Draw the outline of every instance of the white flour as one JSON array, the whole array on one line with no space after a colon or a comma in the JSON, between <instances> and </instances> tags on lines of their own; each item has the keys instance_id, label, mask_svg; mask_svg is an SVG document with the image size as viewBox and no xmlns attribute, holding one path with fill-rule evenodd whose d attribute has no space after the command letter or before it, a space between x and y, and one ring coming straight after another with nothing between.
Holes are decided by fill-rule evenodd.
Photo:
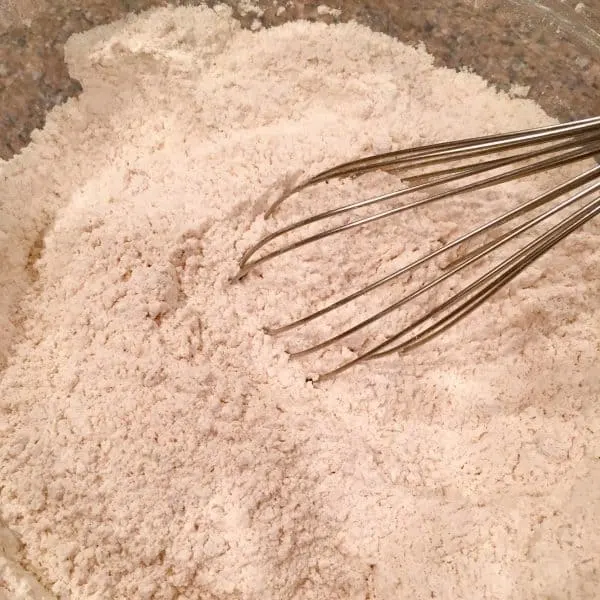
<instances>
[{"instance_id":1,"label":"white flour","mask_svg":"<svg viewBox=\"0 0 600 600\"><path fill-rule=\"evenodd\" d=\"M532 102L496 93L475 75L433 68L430 56L359 26L297 23L257 33L241 31L226 9L182 8L159 10L71 38L66 51L72 74L84 84L84 95L53 111L46 127L20 157L0 166L6 196L0 207L1 352L6 364L0 384L0 510L9 530L0 564L0 598L43 597L19 569L26 566L51 593L64 599L319 599L330 600L595 598L600 585L600 515L599 223L591 223L539 262L468 321L415 353L371 363L317 386L305 382L305 373L322 365L318 356L304 363L289 361L284 351L291 339L265 337L259 327L305 311L340 283L336 264L361 277L421 254L427 246L560 179L557 173L404 216L396 221L285 257L237 286L228 283L241 252L272 225L262 222L260 197L281 178L299 169L311 173L358 155L425 142L537 125L549 120ZM354 182L332 182L290 201L274 224L280 224L315 205L397 184L389 175ZM325 361L350 355L336 350ZM330 253L330 265L315 261Z\"/></svg>"}]
</instances>

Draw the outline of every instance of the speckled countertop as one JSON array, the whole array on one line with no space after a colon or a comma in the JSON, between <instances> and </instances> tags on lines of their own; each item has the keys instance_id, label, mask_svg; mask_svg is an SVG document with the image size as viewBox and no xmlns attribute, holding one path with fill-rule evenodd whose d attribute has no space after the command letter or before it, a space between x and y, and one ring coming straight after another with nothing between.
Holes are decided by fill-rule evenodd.
<instances>
[{"instance_id":1,"label":"speckled countertop","mask_svg":"<svg viewBox=\"0 0 600 600\"><path fill-rule=\"evenodd\" d=\"M270 26L295 18L328 21L355 19L412 44L422 41L440 64L456 68L464 67L472 69L503 89L519 84L520 93L536 99L548 112L562 119L566 119L600 114L600 60L600 40L596 33L600 28L600 11L594 4L560 0L535 3L545 9L533 14L523 8L524 0L432 0L425 4L418 0L296 0L292 2L284 0L226 0L245 26L257 25ZM69 77L63 58L63 45L70 35L119 18L129 12L167 4L166 0L80 0L76 8L67 0L6 0L0 6L0 158L9 159L28 143L32 129L43 127L45 116L51 108L81 91L80 83ZM201 4L200 0L170 0L169 4ZM332 13L319 6L324 4L339 10ZM576 38L583 38L586 43L572 42Z\"/></svg>"}]
</instances>

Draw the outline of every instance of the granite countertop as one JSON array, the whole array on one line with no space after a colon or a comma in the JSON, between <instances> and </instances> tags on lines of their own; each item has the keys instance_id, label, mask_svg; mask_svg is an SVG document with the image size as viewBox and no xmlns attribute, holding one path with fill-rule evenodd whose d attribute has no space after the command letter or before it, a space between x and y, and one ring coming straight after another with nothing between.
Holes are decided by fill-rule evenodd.
<instances>
[{"instance_id":1,"label":"granite countertop","mask_svg":"<svg viewBox=\"0 0 600 600\"><path fill-rule=\"evenodd\" d=\"M597 49L569 43L569 25L587 33L587 39L595 43L595 32L600 31L600 11L579 2L556 0L554 8L560 13L556 19L548 18L549 10L538 18L521 9L519 0L431 0L424 8L420 0L316 0L256 0L251 4L242 0L226 0L245 27L270 26L295 18L327 21L355 19L412 44L422 41L440 64L455 68L470 68L505 90L518 83L520 92L535 99L550 113L562 119L578 118L600 114L600 60L600 41ZM29 143L31 130L43 127L47 113L52 107L81 92L81 84L68 76L63 53L64 44L70 35L119 18L130 12L164 5L201 4L199 0L81 0L75 9L67 0L10 0L0 8L0 158L9 159ZM324 4L339 10L331 12L319 6ZM553 9L553 0L548 1L544 4Z\"/></svg>"}]
</instances>

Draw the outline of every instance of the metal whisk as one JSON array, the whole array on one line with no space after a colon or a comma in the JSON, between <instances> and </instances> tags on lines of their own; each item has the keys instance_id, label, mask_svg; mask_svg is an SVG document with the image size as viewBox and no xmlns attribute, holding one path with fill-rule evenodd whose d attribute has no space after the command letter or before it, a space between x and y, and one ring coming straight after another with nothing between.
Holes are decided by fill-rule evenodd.
<instances>
[{"instance_id":1,"label":"metal whisk","mask_svg":"<svg viewBox=\"0 0 600 600\"><path fill-rule=\"evenodd\" d=\"M270 207L265 216L270 216L287 199L310 186L332 179L360 175L377 170L399 173L406 187L315 214L286 226L265 236L245 252L240 261L237 279L241 279L253 269L283 254L334 235L444 199L543 172L600 155L600 116L587 119L529 130L442 143L381 154L348 162L319 173L289 190ZM269 335L281 334L303 326L416 269L473 239L547 204L542 214L529 215L526 221L503 232L442 267L439 276L422 283L419 288L341 332L299 351L291 352L291 356L303 356L337 343L402 307L484 257L562 211L568 214L479 277L398 331L389 333L385 340L318 378L323 379L336 375L356 364L395 353L404 353L436 337L468 315L556 244L600 212L600 166L595 166L512 209L378 279L331 302L309 314L282 326L264 328ZM291 233L358 209L394 200L402 201L405 196L409 199L378 212L314 233L272 249L266 247ZM427 190L427 195L411 201L410 196Z\"/></svg>"}]
</instances>

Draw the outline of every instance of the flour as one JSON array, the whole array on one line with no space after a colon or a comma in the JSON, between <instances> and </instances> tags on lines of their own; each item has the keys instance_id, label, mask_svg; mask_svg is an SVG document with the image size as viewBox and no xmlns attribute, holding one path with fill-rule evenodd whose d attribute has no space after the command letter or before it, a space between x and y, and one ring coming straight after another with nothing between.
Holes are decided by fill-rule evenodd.
<instances>
[{"instance_id":1,"label":"flour","mask_svg":"<svg viewBox=\"0 0 600 600\"><path fill-rule=\"evenodd\" d=\"M339 17L341 14L341 10L330 7L326 5L319 5L317 8L317 13L320 15L330 15L335 17Z\"/></svg>"},{"instance_id":2,"label":"flour","mask_svg":"<svg viewBox=\"0 0 600 600\"><path fill-rule=\"evenodd\" d=\"M309 174L356 156L398 147L544 124L550 119L533 102L497 93L475 75L434 68L431 56L357 25L290 24L256 33L241 30L224 7L161 9L72 37L66 49L70 70L83 83L83 95L56 109L22 155L0 166L7 197L0 206L0 241L4 370L0 384L0 509L13 541L0 564L0 582L11 598L43 597L18 569L25 566L56 598L257 599L594 598L600 585L600 377L598 369L599 223L590 223L541 260L468 321L414 353L373 362L317 386L305 381L306 373L353 354L348 346L302 362L289 360L285 350L319 332L280 338L266 337L260 327L301 314L349 284L335 269L340 264L358 281L415 257L428 247L562 179L566 171L475 194L286 256L233 286L230 281L241 253L264 232L323 206L399 184L397 178L385 174L320 186L287 203L271 224L261 218L268 199L297 169ZM365 335L372 342L398 324L398 316Z\"/></svg>"}]
</instances>

